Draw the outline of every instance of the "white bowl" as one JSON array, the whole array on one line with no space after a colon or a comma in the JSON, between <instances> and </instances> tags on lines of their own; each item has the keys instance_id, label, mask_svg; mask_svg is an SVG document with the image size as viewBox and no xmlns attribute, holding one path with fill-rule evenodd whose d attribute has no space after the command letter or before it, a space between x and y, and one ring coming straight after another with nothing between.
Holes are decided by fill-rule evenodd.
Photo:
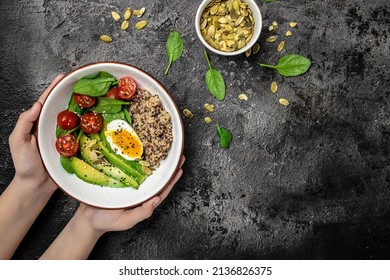
<instances>
[{"instance_id":1,"label":"white bowl","mask_svg":"<svg viewBox=\"0 0 390 280\"><path fill-rule=\"evenodd\" d=\"M51 91L43 106L38 125L38 144L43 162L53 180L57 183L62 190L70 196L79 201L96 207L114 209L134 207L154 196L164 189L171 180L179 166L180 159L182 155L184 142L183 125L180 113L172 97L165 87L158 81L150 75L138 68L127 64L114 62L103 62L86 65L72 71L63 77L59 82ZM105 71L111 74L117 78L124 76L130 76L134 78L139 88L147 89L151 94L159 96L165 109L169 112L172 118L173 130L173 141L166 159L162 160L160 165L140 186L138 190L131 188L117 188L103 187L87 183L76 177L76 175L67 173L60 164L60 156L55 147L56 135L56 117L59 112L66 109L72 93L72 86L82 77L98 72L99 71Z\"/></svg>"},{"instance_id":2,"label":"white bowl","mask_svg":"<svg viewBox=\"0 0 390 280\"><path fill-rule=\"evenodd\" d=\"M238 55L244 53L254 45L258 40L261 32L262 26L262 16L260 10L258 6L254 0L240 0L246 3L252 12L255 23L254 29L254 33L251 39L246 46L240 49L233 52L224 52L216 49L209 45L204 38L201 32L200 26L202 13L210 2L215 0L203 0L198 9L196 14L195 21L195 26L197 34L200 40L206 48L215 53L220 55L227 56L233 56Z\"/></svg>"}]
</instances>

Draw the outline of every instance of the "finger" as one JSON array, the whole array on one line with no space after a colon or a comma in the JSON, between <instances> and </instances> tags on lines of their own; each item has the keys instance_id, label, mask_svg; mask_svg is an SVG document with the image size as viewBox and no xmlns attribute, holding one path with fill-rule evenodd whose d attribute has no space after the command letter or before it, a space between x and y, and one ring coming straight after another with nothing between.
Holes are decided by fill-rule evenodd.
<instances>
[{"instance_id":1,"label":"finger","mask_svg":"<svg viewBox=\"0 0 390 280\"><path fill-rule=\"evenodd\" d=\"M185 157L183 154L180 160L180 166L179 164L180 168L181 168L185 161Z\"/></svg>"},{"instance_id":2,"label":"finger","mask_svg":"<svg viewBox=\"0 0 390 280\"><path fill-rule=\"evenodd\" d=\"M45 101L47 97L56 84L66 75L63 74L59 74L52 82L47 89L43 92L41 96L40 96L38 101L43 104Z\"/></svg>"},{"instance_id":3,"label":"finger","mask_svg":"<svg viewBox=\"0 0 390 280\"><path fill-rule=\"evenodd\" d=\"M159 195L159 196L161 199L160 203L166 198L173 188L182 175L183 174L183 170L181 169L179 169L176 173L175 175L169 184Z\"/></svg>"},{"instance_id":4,"label":"finger","mask_svg":"<svg viewBox=\"0 0 390 280\"><path fill-rule=\"evenodd\" d=\"M10 142L13 141L23 140L21 141L29 140L31 136L31 132L34 125L34 122L37 120L41 110L42 106L41 102L36 102L30 109L26 111L21 114L10 137Z\"/></svg>"},{"instance_id":5,"label":"finger","mask_svg":"<svg viewBox=\"0 0 390 280\"><path fill-rule=\"evenodd\" d=\"M137 224L138 223L150 217L152 214L155 208L159 204L161 199L159 197L155 197L143 203L142 205L130 210L124 212L124 214L119 218L123 221L121 221L124 226L124 228L130 228Z\"/></svg>"}]
</instances>

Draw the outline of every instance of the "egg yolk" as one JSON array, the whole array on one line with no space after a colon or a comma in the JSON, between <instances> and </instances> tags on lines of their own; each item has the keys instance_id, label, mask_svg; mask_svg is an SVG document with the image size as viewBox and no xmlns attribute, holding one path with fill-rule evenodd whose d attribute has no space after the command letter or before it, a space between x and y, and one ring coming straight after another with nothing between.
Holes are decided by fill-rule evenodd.
<instances>
[{"instance_id":1,"label":"egg yolk","mask_svg":"<svg viewBox=\"0 0 390 280\"><path fill-rule=\"evenodd\" d=\"M109 132L111 136L113 143L114 144L126 155L132 158L140 158L143 152L143 148L140 141L138 137L130 133L129 131L125 130L120 130L116 131L111 131Z\"/></svg>"}]
</instances>

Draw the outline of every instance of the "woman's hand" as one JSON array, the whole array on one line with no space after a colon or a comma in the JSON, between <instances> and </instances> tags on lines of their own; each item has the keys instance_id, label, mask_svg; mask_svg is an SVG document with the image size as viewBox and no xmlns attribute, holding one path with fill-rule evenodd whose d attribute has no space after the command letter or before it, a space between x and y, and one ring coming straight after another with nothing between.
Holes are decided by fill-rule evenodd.
<instances>
[{"instance_id":1,"label":"woman's hand","mask_svg":"<svg viewBox=\"0 0 390 280\"><path fill-rule=\"evenodd\" d=\"M23 182L23 184L26 189L31 188L37 188L46 187L53 190L57 189L57 185L52 181L42 162L38 148L36 129L36 122L38 119L43 103L51 90L64 75L58 75L55 79L42 95L32 108L24 112L20 115L15 127L9 138L9 143L12 157L15 168L15 180L19 182Z\"/></svg>"},{"instance_id":2,"label":"woman's hand","mask_svg":"<svg viewBox=\"0 0 390 280\"><path fill-rule=\"evenodd\" d=\"M43 165L38 148L35 125L38 118L44 101L52 88L56 85L63 75L59 75L51 84L32 108L21 114L12 133L9 138L10 149L16 172L12 181L0 197L0 259L7 259L11 258L16 249L33 223L48 201L54 192L58 187L50 177Z\"/></svg>"},{"instance_id":3,"label":"woman's hand","mask_svg":"<svg viewBox=\"0 0 390 280\"><path fill-rule=\"evenodd\" d=\"M125 209L115 210L101 209L86 205L81 203L75 214L61 233L42 256L41 259L86 259L89 255L98 240L105 232L112 231L120 231L130 229L138 223L150 217L155 209L168 195L183 173L181 167L185 160L184 155L181 160L180 167L167 187L158 195L145 202L141 205L132 209Z\"/></svg>"}]
</instances>

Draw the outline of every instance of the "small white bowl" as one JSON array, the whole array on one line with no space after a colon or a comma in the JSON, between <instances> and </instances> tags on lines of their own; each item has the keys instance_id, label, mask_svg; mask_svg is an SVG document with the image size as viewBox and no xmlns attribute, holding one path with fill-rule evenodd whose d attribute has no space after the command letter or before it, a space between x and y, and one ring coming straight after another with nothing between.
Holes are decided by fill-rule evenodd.
<instances>
[{"instance_id":1,"label":"small white bowl","mask_svg":"<svg viewBox=\"0 0 390 280\"><path fill-rule=\"evenodd\" d=\"M209 45L204 38L201 32L200 26L201 24L201 17L205 9L209 3L214 0L203 0L198 9L196 14L195 21L195 26L197 34L200 40L206 48L215 53L220 55L227 56L233 56L238 55L244 53L254 45L258 40L261 32L262 26L262 17L261 12L257 4L254 0L240 0L246 3L251 10L255 22L254 29L254 33L251 39L246 46L241 49L237 50L233 52L224 52L216 49Z\"/></svg>"},{"instance_id":2,"label":"small white bowl","mask_svg":"<svg viewBox=\"0 0 390 280\"><path fill-rule=\"evenodd\" d=\"M164 86L149 74L138 68L127 64L114 62L100 62L86 65L72 71L63 77L59 82L51 91L43 106L38 125L38 144L43 162L51 177L65 193L79 201L99 208L116 209L133 207L142 203L162 191L169 183L178 169L181 157L183 152L184 140L183 125L180 113L172 97ZM105 71L111 74L117 78L124 76L130 76L134 78L139 88L147 89L151 94L159 96L165 109L170 113L172 119L173 129L173 141L166 159L162 160L160 165L140 186L138 190L131 188L117 188L103 187L87 183L76 177L76 175L67 173L60 164L60 156L55 147L56 135L56 117L59 112L66 109L72 93L72 87L76 81L85 76L99 71Z\"/></svg>"}]
</instances>

